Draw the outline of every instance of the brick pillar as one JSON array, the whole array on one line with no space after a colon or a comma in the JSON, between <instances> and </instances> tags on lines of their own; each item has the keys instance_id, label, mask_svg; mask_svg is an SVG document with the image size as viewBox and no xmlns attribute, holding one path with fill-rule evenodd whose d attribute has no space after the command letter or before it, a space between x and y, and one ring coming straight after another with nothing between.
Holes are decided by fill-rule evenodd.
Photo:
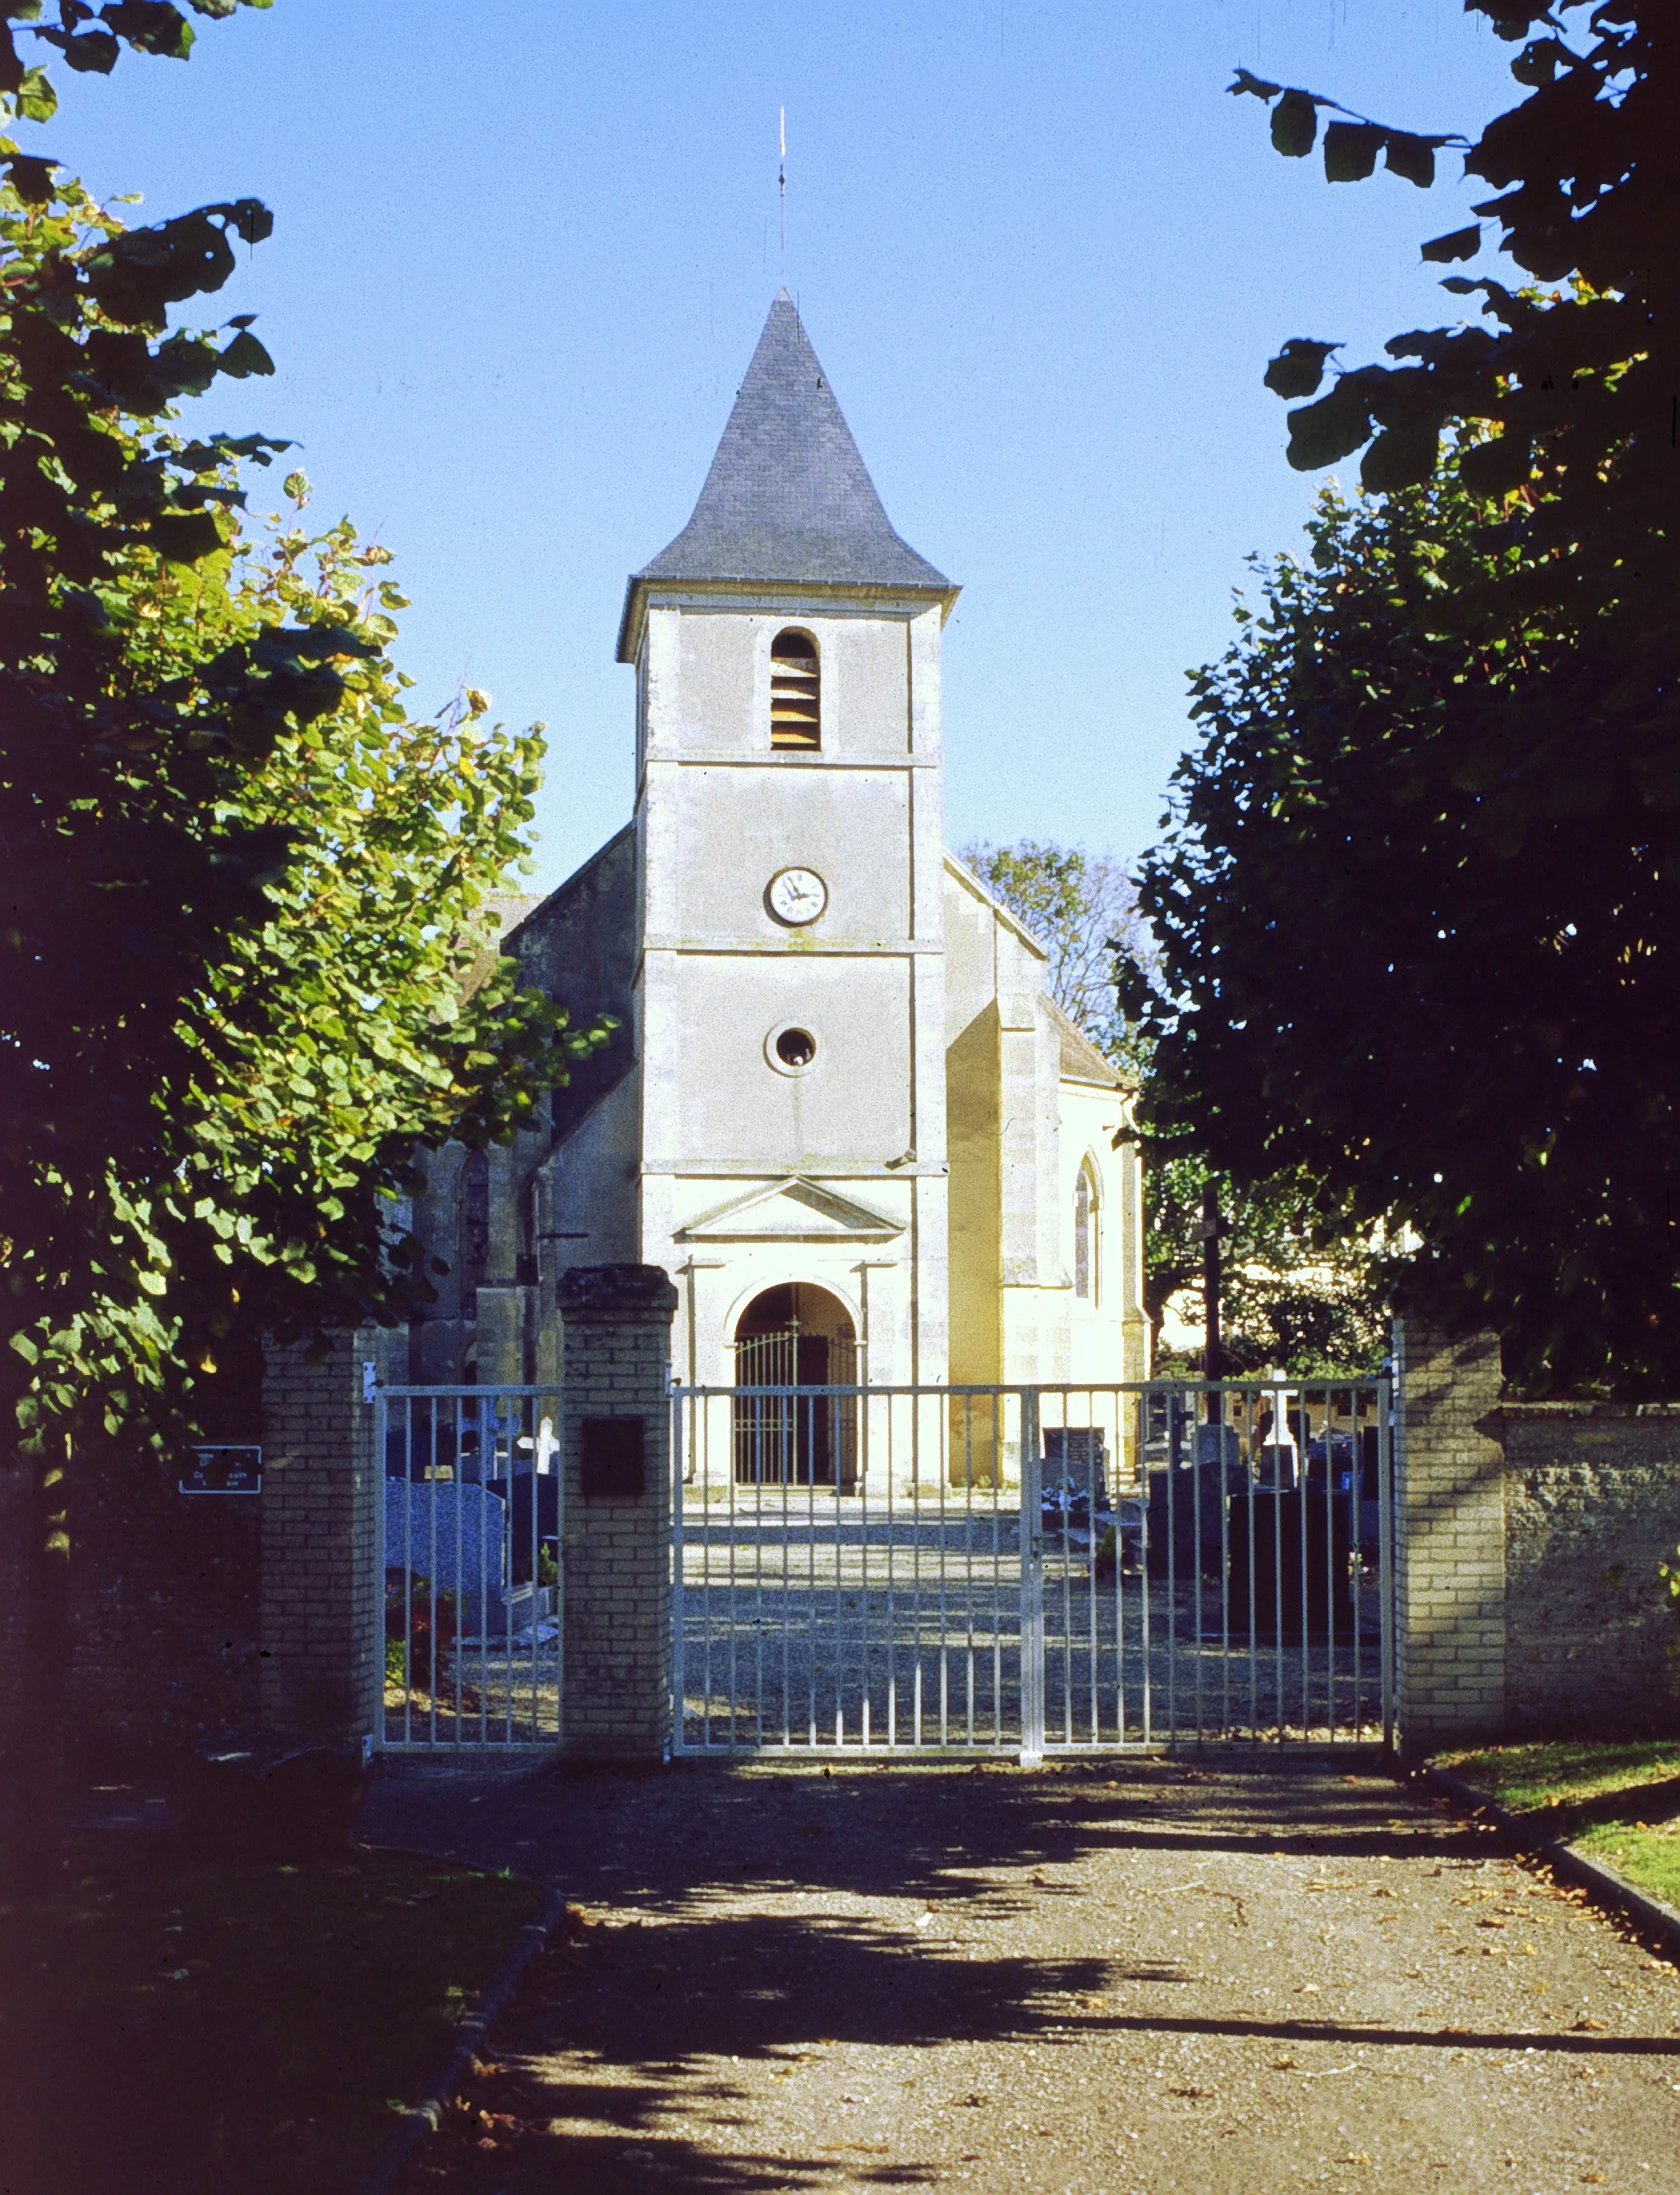
<instances>
[{"instance_id":1,"label":"brick pillar","mask_svg":"<svg viewBox=\"0 0 1680 2195\"><path fill-rule=\"evenodd\" d=\"M302 1347L268 1350L264 1381L258 1696L263 1726L334 1738L359 1737L377 1729L383 1682L375 1628L382 1588L376 1574L379 1469L373 1454L373 1410L364 1399L364 1363L372 1361L382 1376L391 1336L371 1331L339 1334L325 1360L311 1363Z\"/></svg>"},{"instance_id":2,"label":"brick pillar","mask_svg":"<svg viewBox=\"0 0 1680 2195\"><path fill-rule=\"evenodd\" d=\"M670 1714L670 1334L678 1293L663 1269L619 1265L570 1269L560 1277L559 1305L564 1329L563 1461L564 1742L568 1753L657 1760L668 1750Z\"/></svg>"},{"instance_id":3,"label":"brick pillar","mask_svg":"<svg viewBox=\"0 0 1680 2195\"><path fill-rule=\"evenodd\" d=\"M1499 1406L1502 1381L1499 1339L1487 1332L1453 1340L1410 1320L1395 1321L1395 1354L1401 1394L1396 1447L1396 1668L1400 1743L1409 1755L1497 1736L1505 1717L1505 1534L1503 1445L1482 1427Z\"/></svg>"}]
</instances>

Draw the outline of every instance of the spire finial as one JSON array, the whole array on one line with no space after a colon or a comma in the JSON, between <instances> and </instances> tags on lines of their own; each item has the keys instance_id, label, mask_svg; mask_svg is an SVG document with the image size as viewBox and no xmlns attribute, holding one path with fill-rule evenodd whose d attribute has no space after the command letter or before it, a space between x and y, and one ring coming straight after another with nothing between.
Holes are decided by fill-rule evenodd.
<instances>
[{"instance_id":1,"label":"spire finial","mask_svg":"<svg viewBox=\"0 0 1680 2195\"><path fill-rule=\"evenodd\" d=\"M785 176L786 153L785 106L779 110L779 147L780 153L779 181L780 260L781 278L785 286L786 246L786 196Z\"/></svg>"}]
</instances>

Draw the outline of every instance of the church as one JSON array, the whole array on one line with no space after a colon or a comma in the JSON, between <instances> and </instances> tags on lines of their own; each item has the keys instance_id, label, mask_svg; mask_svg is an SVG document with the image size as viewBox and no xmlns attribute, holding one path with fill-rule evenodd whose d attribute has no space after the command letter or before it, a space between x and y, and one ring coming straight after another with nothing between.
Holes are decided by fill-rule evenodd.
<instances>
[{"instance_id":1,"label":"church","mask_svg":"<svg viewBox=\"0 0 1680 2195\"><path fill-rule=\"evenodd\" d=\"M553 1381L561 1374L556 1282L567 1267L624 1262L663 1267L679 1288L672 1372L687 1385L1106 1383L1148 1376L1140 1160L1124 1131L1133 1093L1045 993L1046 950L943 845L941 642L958 589L895 533L791 299L777 295L688 525L628 583L616 653L634 676L636 801L632 819L554 893L520 913L503 946L579 1029L611 1017L611 1039L554 1092L547 1115L503 1149L434 1153L415 1228L448 1271L410 1338L409 1378L421 1383Z\"/></svg>"}]
</instances>

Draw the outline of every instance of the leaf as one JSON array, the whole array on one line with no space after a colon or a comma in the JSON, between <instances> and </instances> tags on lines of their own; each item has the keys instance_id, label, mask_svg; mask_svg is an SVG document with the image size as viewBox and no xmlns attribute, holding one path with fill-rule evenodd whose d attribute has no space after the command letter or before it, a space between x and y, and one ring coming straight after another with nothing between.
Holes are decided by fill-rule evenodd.
<instances>
[{"instance_id":1,"label":"leaf","mask_svg":"<svg viewBox=\"0 0 1680 2195\"><path fill-rule=\"evenodd\" d=\"M110 0L100 11L102 20L134 49L164 57L187 59L195 37L188 21L169 0Z\"/></svg>"},{"instance_id":2,"label":"leaf","mask_svg":"<svg viewBox=\"0 0 1680 2195\"><path fill-rule=\"evenodd\" d=\"M243 241L252 245L267 239L273 233L273 217L270 210L259 200L248 198L215 205L206 210L221 216Z\"/></svg>"},{"instance_id":3,"label":"leaf","mask_svg":"<svg viewBox=\"0 0 1680 2195\"><path fill-rule=\"evenodd\" d=\"M1421 248L1421 256L1425 262L1445 262L1474 257L1481 248L1482 230L1480 222L1476 222L1426 242Z\"/></svg>"},{"instance_id":4,"label":"leaf","mask_svg":"<svg viewBox=\"0 0 1680 2195\"><path fill-rule=\"evenodd\" d=\"M1554 38L1533 41L1510 65L1510 73L1516 81L1532 88L1539 88L1551 84L1568 54L1561 40Z\"/></svg>"},{"instance_id":5,"label":"leaf","mask_svg":"<svg viewBox=\"0 0 1680 2195\"><path fill-rule=\"evenodd\" d=\"M1529 476L1533 464L1532 444L1522 435L1506 434L1474 445L1461 454L1458 468L1459 479L1469 493L1480 496L1506 493L1522 484Z\"/></svg>"},{"instance_id":6,"label":"leaf","mask_svg":"<svg viewBox=\"0 0 1680 2195\"><path fill-rule=\"evenodd\" d=\"M1245 67L1236 68L1235 79L1226 89L1230 95L1251 95L1269 102L1278 95L1282 88L1280 84L1268 82L1255 76Z\"/></svg>"},{"instance_id":7,"label":"leaf","mask_svg":"<svg viewBox=\"0 0 1680 2195\"><path fill-rule=\"evenodd\" d=\"M1311 95L1293 88L1286 90L1272 111L1271 137L1274 148L1287 158L1304 158L1312 149L1317 135L1317 101Z\"/></svg>"},{"instance_id":8,"label":"leaf","mask_svg":"<svg viewBox=\"0 0 1680 2195\"><path fill-rule=\"evenodd\" d=\"M1291 400L1313 395L1320 385L1325 360L1332 351L1340 348L1340 343L1292 337L1286 342L1281 352L1269 362L1263 377L1264 385L1280 396Z\"/></svg>"},{"instance_id":9,"label":"leaf","mask_svg":"<svg viewBox=\"0 0 1680 2195\"><path fill-rule=\"evenodd\" d=\"M118 59L120 49L118 40L110 32L95 28L73 37L62 37L60 48L68 66L78 72L109 74Z\"/></svg>"},{"instance_id":10,"label":"leaf","mask_svg":"<svg viewBox=\"0 0 1680 2195\"><path fill-rule=\"evenodd\" d=\"M209 512L162 514L152 521L148 535L159 553L170 563L191 564L216 552L222 544L222 533L214 516Z\"/></svg>"},{"instance_id":11,"label":"leaf","mask_svg":"<svg viewBox=\"0 0 1680 2195\"><path fill-rule=\"evenodd\" d=\"M59 163L46 158L13 154L4 163L13 187L26 205L41 206L49 203L53 195L52 176Z\"/></svg>"},{"instance_id":12,"label":"leaf","mask_svg":"<svg viewBox=\"0 0 1680 2195\"><path fill-rule=\"evenodd\" d=\"M1385 133L1375 124L1335 120L1326 125L1322 143L1326 178L1332 183L1363 180L1373 174L1378 157L1383 147Z\"/></svg>"},{"instance_id":13,"label":"leaf","mask_svg":"<svg viewBox=\"0 0 1680 2195\"><path fill-rule=\"evenodd\" d=\"M1360 447L1371 435L1370 400L1355 376L1344 375L1332 391L1318 402L1289 413L1290 441L1287 453L1288 462L1295 470L1313 470L1334 463Z\"/></svg>"},{"instance_id":14,"label":"leaf","mask_svg":"<svg viewBox=\"0 0 1680 2195\"><path fill-rule=\"evenodd\" d=\"M43 123L50 119L58 108L57 96L43 68L37 66L28 70L16 94L18 112L24 119Z\"/></svg>"},{"instance_id":15,"label":"leaf","mask_svg":"<svg viewBox=\"0 0 1680 2195\"><path fill-rule=\"evenodd\" d=\"M1387 134L1385 164L1389 170L1420 187L1430 187L1435 179L1435 154L1436 147L1446 141L1392 130Z\"/></svg>"},{"instance_id":16,"label":"leaf","mask_svg":"<svg viewBox=\"0 0 1680 2195\"><path fill-rule=\"evenodd\" d=\"M1361 469L1361 485L1371 493L1388 493L1427 481L1433 475L1438 458L1439 435L1435 425L1432 422L1388 429L1378 435L1365 454Z\"/></svg>"},{"instance_id":17,"label":"leaf","mask_svg":"<svg viewBox=\"0 0 1680 2195\"><path fill-rule=\"evenodd\" d=\"M272 375L275 370L271 356L258 339L244 328L219 355L221 371L233 377L242 378L255 375Z\"/></svg>"}]
</instances>

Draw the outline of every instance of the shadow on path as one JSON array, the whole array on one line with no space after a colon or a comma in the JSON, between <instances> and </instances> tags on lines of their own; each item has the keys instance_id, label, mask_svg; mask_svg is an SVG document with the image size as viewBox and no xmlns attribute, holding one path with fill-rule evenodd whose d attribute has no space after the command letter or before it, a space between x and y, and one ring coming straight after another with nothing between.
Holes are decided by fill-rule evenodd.
<instances>
[{"instance_id":1,"label":"shadow on path","mask_svg":"<svg viewBox=\"0 0 1680 2195\"><path fill-rule=\"evenodd\" d=\"M1680 2037L1559 2031L1478 2000L1437 2019L1274 2015L1232 2005L1266 1969L1248 1906L1269 1898L1299 1917L1303 1892L1352 1893L1360 1864L1423 1879L1448 1912L1499 1844L1490 1832L1408 1800L1372 1763L1332 1760L1091 1764L1045 1769L677 1767L661 1775L553 1770L492 1782L405 1767L384 1780L370 1807L369 1835L541 1875L561 1887L574 1910L496 2035L498 2059L404 2184L524 2195L565 2183L601 2195L660 2186L722 2191L919 2182L996 2161L1004 2113L1033 2115L1015 2066L1069 2084L1097 2043L1115 2068L1131 2048L1200 2041L1274 2060L1278 2049L1509 2055L1591 2065L1680 2057ZM1044 2126L1020 2123L1021 2144L1079 2140L1079 2123L1045 2103ZM1181 2117L1211 2092L1191 2084L1164 2091ZM1204 1860L1245 1871L1222 1890ZM1110 2077L1113 2111L1129 2107L1124 2084Z\"/></svg>"}]
</instances>

